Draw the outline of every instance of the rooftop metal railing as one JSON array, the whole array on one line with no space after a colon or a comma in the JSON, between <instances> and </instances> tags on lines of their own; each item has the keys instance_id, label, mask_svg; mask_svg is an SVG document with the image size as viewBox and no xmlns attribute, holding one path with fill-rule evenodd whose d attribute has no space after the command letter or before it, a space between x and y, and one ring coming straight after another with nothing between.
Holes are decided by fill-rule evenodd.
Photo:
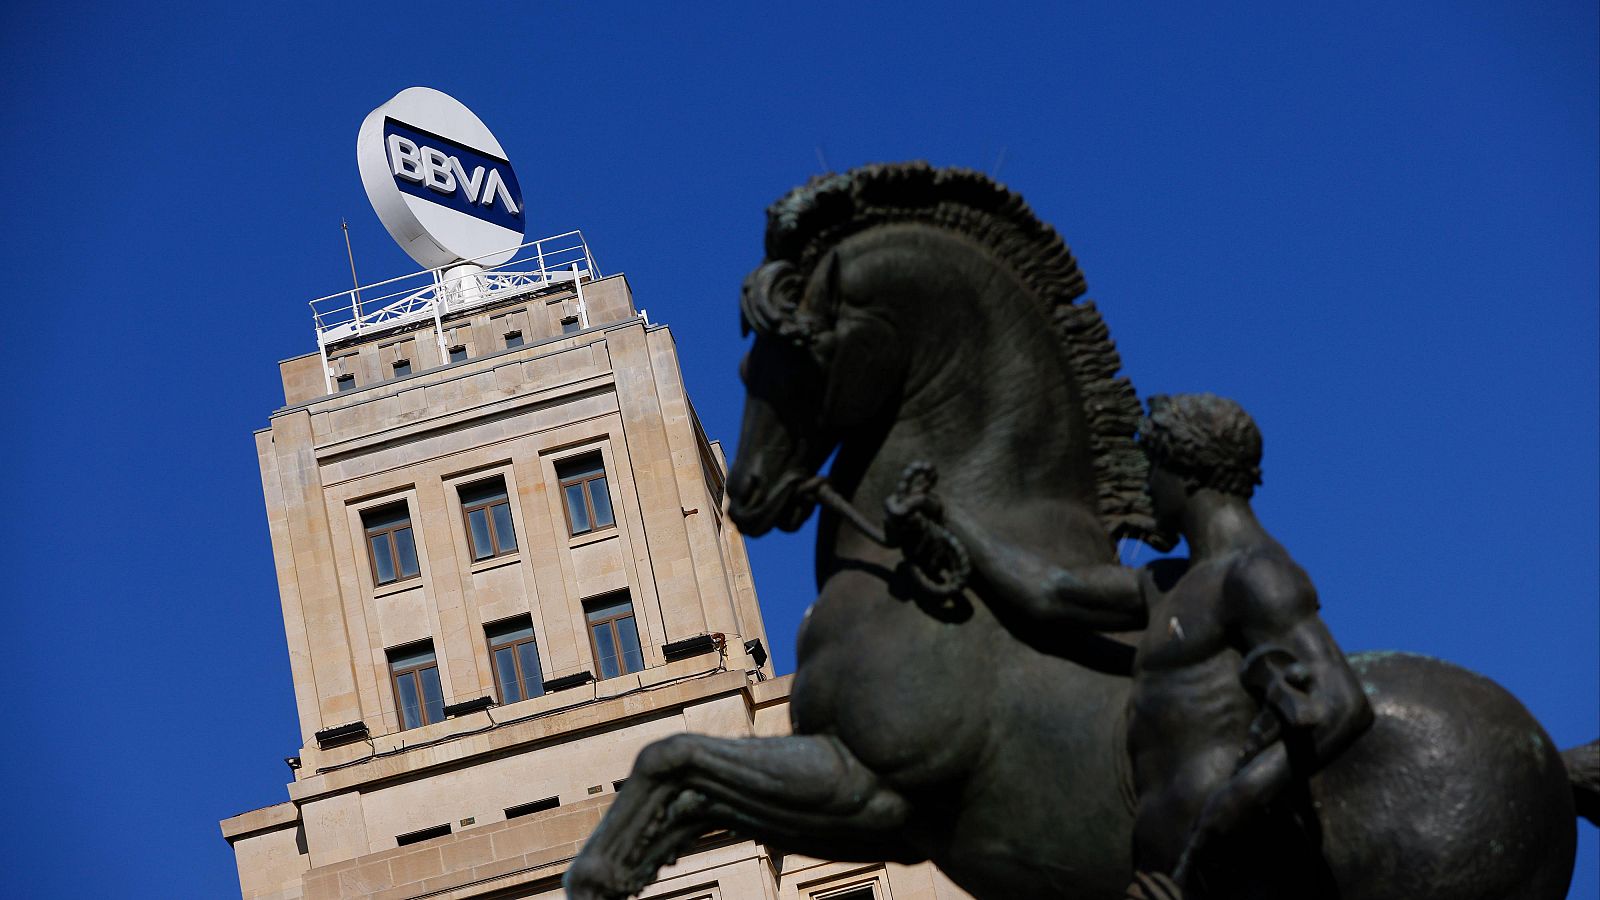
<instances>
[{"instance_id":1,"label":"rooftop metal railing","mask_svg":"<svg viewBox=\"0 0 1600 900\"><path fill-rule=\"evenodd\" d=\"M485 267L470 259L442 268L430 269L343 291L310 301L328 392L333 393L333 377L328 358L328 347L348 339L428 319L440 327L444 316L551 286L570 284L579 294L580 315L586 317L582 302L582 283L601 276L581 231L576 230L520 244L507 262Z\"/></svg>"}]
</instances>

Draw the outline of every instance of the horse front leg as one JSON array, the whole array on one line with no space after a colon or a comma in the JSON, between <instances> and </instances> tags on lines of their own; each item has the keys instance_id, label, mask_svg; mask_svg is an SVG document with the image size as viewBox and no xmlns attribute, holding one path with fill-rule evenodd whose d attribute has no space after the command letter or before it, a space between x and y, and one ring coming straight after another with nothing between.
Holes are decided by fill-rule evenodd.
<instances>
[{"instance_id":1,"label":"horse front leg","mask_svg":"<svg viewBox=\"0 0 1600 900\"><path fill-rule=\"evenodd\" d=\"M913 861L920 858L901 839L900 832L908 817L908 804L831 736L729 739L679 734L644 748L614 803L563 879L569 900L622 900L637 893L702 834L724 827L788 851L837 860L880 860Z\"/></svg>"}]
</instances>

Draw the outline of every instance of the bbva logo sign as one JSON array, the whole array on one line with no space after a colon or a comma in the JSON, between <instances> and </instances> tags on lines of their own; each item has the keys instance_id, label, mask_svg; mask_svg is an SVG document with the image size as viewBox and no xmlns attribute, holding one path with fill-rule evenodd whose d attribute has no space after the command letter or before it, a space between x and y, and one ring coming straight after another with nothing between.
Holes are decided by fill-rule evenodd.
<instances>
[{"instance_id":1,"label":"bbva logo sign","mask_svg":"<svg viewBox=\"0 0 1600 900\"><path fill-rule=\"evenodd\" d=\"M377 214L393 238L420 264L429 268L448 267L467 260L489 267L509 260L526 233L525 207L516 175L499 142L478 117L458 101L432 88L414 87L401 92L368 115L358 134L357 153L363 184Z\"/></svg>"},{"instance_id":2,"label":"bbva logo sign","mask_svg":"<svg viewBox=\"0 0 1600 900\"><path fill-rule=\"evenodd\" d=\"M513 197L499 169L491 166L476 165L469 174L458 156L453 156L431 146L419 145L400 134L389 134L387 143L393 174L398 178L427 187L446 196L454 195L459 190L468 202L490 207L498 200L509 215L520 215L520 206Z\"/></svg>"}]
</instances>

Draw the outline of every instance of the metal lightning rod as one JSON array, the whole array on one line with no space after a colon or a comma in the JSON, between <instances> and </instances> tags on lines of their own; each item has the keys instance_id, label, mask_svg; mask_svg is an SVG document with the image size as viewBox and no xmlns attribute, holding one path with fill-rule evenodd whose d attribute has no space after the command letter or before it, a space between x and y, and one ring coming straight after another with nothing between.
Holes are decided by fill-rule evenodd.
<instances>
[{"instance_id":1,"label":"metal lightning rod","mask_svg":"<svg viewBox=\"0 0 1600 900\"><path fill-rule=\"evenodd\" d=\"M356 326L358 329L361 316L361 298L359 290L359 283L354 262L347 221L341 216L341 225L347 249L347 255L349 259L354 289L353 294L353 308Z\"/></svg>"}]
</instances>

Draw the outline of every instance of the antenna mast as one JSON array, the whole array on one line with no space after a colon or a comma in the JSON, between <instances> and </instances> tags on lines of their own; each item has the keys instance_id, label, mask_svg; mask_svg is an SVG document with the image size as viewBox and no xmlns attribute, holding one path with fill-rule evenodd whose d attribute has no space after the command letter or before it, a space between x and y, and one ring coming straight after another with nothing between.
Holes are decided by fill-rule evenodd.
<instances>
[{"instance_id":1,"label":"antenna mast","mask_svg":"<svg viewBox=\"0 0 1600 900\"><path fill-rule=\"evenodd\" d=\"M351 246L347 221L341 216L341 225L347 249L347 255L349 259L354 289L352 294L353 298L353 309L356 323L359 323L362 314L361 307L361 298L359 290L359 280L357 276Z\"/></svg>"}]
</instances>

